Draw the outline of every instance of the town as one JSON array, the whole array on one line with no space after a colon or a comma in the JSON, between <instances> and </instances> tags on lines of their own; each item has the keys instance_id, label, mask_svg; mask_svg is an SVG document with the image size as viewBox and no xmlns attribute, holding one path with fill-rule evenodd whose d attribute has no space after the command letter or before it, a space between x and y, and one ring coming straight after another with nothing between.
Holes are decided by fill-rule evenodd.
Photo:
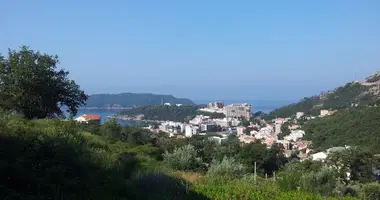
<instances>
[{"instance_id":1,"label":"town","mask_svg":"<svg viewBox=\"0 0 380 200\"><path fill-rule=\"evenodd\" d=\"M215 118L205 115L197 115L192 119L185 123L172 121L164 121L145 127L151 131L157 133L162 131L168 133L170 137L183 138L188 138L197 135L202 135L206 137L210 140L220 144L230 136L235 135L239 140L242 145L257 141L263 143L269 148L275 143L283 145L284 151L284 156L289 157L295 154L302 161L308 159L322 161L327 158L328 154L335 151L344 150L350 146L340 147L335 147L328 149L323 152L314 152L311 146L312 142L307 140L303 140L305 132L302 128L302 124L317 117L323 117L335 114L336 110L320 110L319 116L309 116L302 112L295 113L294 118L276 118L269 121L253 116L253 111L252 106L246 103L242 104L233 104L225 106L223 102L211 102L205 107L200 109L200 111L211 113L223 113L225 118ZM77 121L96 120L100 120L100 116L89 115L85 115L74 119ZM182 106L181 104L173 105L165 103L166 106ZM143 119L144 115L139 115L138 118Z\"/></svg>"}]
</instances>

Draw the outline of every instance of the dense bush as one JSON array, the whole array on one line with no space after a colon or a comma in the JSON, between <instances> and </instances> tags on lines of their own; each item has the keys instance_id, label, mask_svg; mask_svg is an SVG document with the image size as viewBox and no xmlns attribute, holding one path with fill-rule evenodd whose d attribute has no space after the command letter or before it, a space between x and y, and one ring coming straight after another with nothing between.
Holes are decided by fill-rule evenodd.
<instances>
[{"instance_id":1,"label":"dense bush","mask_svg":"<svg viewBox=\"0 0 380 200\"><path fill-rule=\"evenodd\" d=\"M233 158L224 157L222 161L213 160L213 161L207 173L208 176L238 176L244 174L244 169L243 165L238 162Z\"/></svg>"},{"instance_id":2,"label":"dense bush","mask_svg":"<svg viewBox=\"0 0 380 200\"><path fill-rule=\"evenodd\" d=\"M202 194L211 199L223 200L226 199L253 200L308 200L326 200L326 197L320 196L319 194L315 194L307 193L299 191L285 191L281 190L272 182L259 179L256 185L252 176L247 178L239 179L213 178L207 179L201 183L195 185L194 188L195 191ZM336 199L343 199L337 196L336 198L327 198L331 200ZM346 197L345 199L356 199L354 198Z\"/></svg>"},{"instance_id":3,"label":"dense bush","mask_svg":"<svg viewBox=\"0 0 380 200\"><path fill-rule=\"evenodd\" d=\"M306 174L303 175L300 180L300 189L305 192L313 193L317 193L321 194L325 196L329 196L333 194L335 188L337 183L336 177L334 173L331 169L326 168L322 168L321 170L317 172L313 172Z\"/></svg>"},{"instance_id":4,"label":"dense bush","mask_svg":"<svg viewBox=\"0 0 380 200\"><path fill-rule=\"evenodd\" d=\"M8 121L3 118L0 123L0 178L0 193L3 198L14 199L49 199L54 197L61 199L107 199L118 198L126 195L126 190L122 180L129 177L134 169L138 161L136 160L132 164L119 159L119 155L109 152L103 148L91 148L86 142L85 137L81 134L77 133L76 124L72 122L56 121L50 121L50 125L41 127L36 124L32 121L25 121L21 119L11 118Z\"/></svg>"},{"instance_id":5,"label":"dense bush","mask_svg":"<svg viewBox=\"0 0 380 200\"><path fill-rule=\"evenodd\" d=\"M362 189L361 199L362 198L364 200L380 200L380 185L377 183L368 183L370 184L365 184Z\"/></svg>"},{"instance_id":6,"label":"dense bush","mask_svg":"<svg viewBox=\"0 0 380 200\"><path fill-rule=\"evenodd\" d=\"M169 153L167 150L163 156L166 163L174 169L179 170L193 170L198 168L201 167L202 163L202 159L199 157L197 157L197 153L195 149L192 145L187 145L177 148L176 147L172 153Z\"/></svg>"}]
</instances>

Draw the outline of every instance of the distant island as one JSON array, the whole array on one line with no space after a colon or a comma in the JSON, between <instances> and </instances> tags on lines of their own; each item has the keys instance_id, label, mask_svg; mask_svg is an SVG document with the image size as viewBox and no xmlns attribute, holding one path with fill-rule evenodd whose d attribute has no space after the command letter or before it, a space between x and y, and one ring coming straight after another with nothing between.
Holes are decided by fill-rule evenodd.
<instances>
[{"instance_id":1,"label":"distant island","mask_svg":"<svg viewBox=\"0 0 380 200\"><path fill-rule=\"evenodd\" d=\"M128 109L141 106L145 106L162 104L167 103L172 104L195 105L194 101L184 98L177 98L171 95L167 95L144 93L122 93L118 94L98 94L90 95L85 106L81 109Z\"/></svg>"},{"instance_id":2,"label":"distant island","mask_svg":"<svg viewBox=\"0 0 380 200\"><path fill-rule=\"evenodd\" d=\"M223 113L205 112L198 110L203 107L200 105L184 105L180 106L172 105L151 105L147 106L143 106L136 108L121 111L117 116L112 116L121 119L131 120L164 121L168 120L173 121L183 122L188 121L193 118L197 115L204 115L209 116L215 118L224 118L225 116Z\"/></svg>"}]
</instances>

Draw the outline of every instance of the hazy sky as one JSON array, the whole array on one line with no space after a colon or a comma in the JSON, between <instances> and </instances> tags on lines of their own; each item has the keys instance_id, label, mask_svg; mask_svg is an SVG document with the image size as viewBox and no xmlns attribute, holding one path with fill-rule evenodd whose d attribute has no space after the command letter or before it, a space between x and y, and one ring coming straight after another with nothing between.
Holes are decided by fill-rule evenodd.
<instances>
[{"instance_id":1,"label":"hazy sky","mask_svg":"<svg viewBox=\"0 0 380 200\"><path fill-rule=\"evenodd\" d=\"M40 51L59 55L61 62L59 66L70 71L70 77L76 80L87 93L146 92L172 94L176 96L194 99L228 99L233 100L298 99L330 89L352 80L356 77L361 79L380 69L380 0L320 0L316 1L294 0L245 0L232 1L210 0L112 0L107 1L93 0L65 0L61 1L43 0L0 0L0 52L6 53L8 47L14 49L23 44Z\"/></svg>"}]
</instances>

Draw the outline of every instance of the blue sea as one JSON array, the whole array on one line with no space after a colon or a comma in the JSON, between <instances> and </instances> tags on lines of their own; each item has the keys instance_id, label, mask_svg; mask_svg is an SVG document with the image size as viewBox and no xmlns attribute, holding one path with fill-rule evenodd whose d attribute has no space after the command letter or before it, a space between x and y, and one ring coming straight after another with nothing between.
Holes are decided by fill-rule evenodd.
<instances>
[{"instance_id":1,"label":"blue sea","mask_svg":"<svg viewBox=\"0 0 380 200\"><path fill-rule=\"evenodd\" d=\"M210 102L216 101L220 101L224 102L225 105L242 103L247 103L252 105L253 112L262 111L266 113L267 113L275 109L288 104L296 102L297 101L283 100L244 100L212 100L214 101L206 100L195 100L193 101L197 104L206 104ZM110 115L116 114L122 110L106 110L102 109L96 110L80 109L77 114L76 116L79 116L85 114L97 114L101 116L102 120L101 122L103 123L108 120L107 116L112 116ZM144 125L148 124L148 123L136 121L118 120L117 121L122 125Z\"/></svg>"},{"instance_id":2,"label":"blue sea","mask_svg":"<svg viewBox=\"0 0 380 200\"><path fill-rule=\"evenodd\" d=\"M100 109L98 110L94 109L88 110L90 109L79 109L79 110L76 116L74 116L74 118L80 116L84 114L96 114L101 116L101 122L102 124L108 120L110 119L107 117L118 113L122 110L110 110ZM137 121L119 120L117 118L117 122L124 126L126 125L133 126L146 125L150 123L144 123L146 122Z\"/></svg>"}]
</instances>

